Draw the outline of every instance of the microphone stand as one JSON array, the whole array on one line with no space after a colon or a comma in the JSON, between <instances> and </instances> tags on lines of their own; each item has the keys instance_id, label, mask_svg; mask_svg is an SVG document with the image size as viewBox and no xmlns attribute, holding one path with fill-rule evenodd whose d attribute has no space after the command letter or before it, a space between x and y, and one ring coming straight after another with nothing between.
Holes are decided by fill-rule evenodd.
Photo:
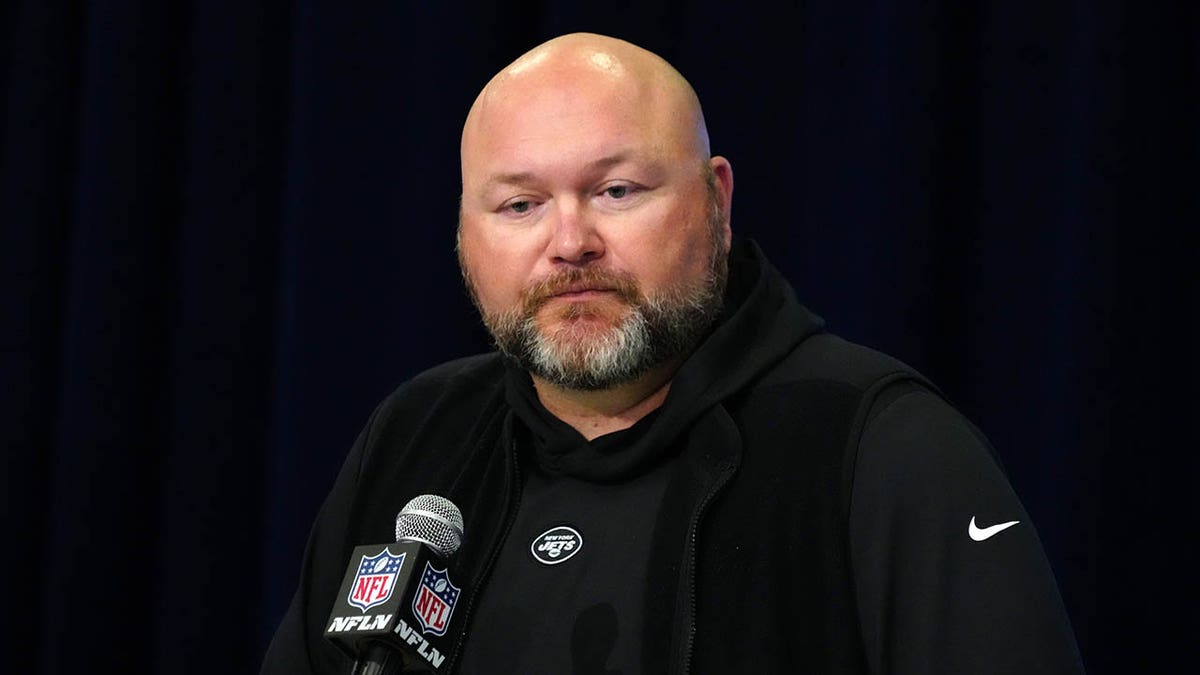
<instances>
[{"instance_id":1,"label":"microphone stand","mask_svg":"<svg viewBox=\"0 0 1200 675\"><path fill-rule=\"evenodd\" d=\"M400 651L381 641L371 640L367 645L360 656L355 662L350 675L398 675L408 672L418 672L405 668L406 659Z\"/></svg>"}]
</instances>

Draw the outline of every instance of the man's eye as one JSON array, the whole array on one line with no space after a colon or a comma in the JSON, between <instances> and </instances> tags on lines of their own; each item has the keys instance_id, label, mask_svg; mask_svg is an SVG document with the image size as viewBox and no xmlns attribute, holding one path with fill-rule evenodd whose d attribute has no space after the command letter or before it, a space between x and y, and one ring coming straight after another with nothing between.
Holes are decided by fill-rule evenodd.
<instances>
[{"instance_id":1,"label":"man's eye","mask_svg":"<svg viewBox=\"0 0 1200 675\"><path fill-rule=\"evenodd\" d=\"M610 197L616 199L621 199L628 195L629 191L630 191L628 186L618 185L620 186L613 186L606 188L605 192Z\"/></svg>"},{"instance_id":2,"label":"man's eye","mask_svg":"<svg viewBox=\"0 0 1200 675\"><path fill-rule=\"evenodd\" d=\"M531 202L527 201L517 201L509 204L508 209L515 213L522 214L520 213L525 213L531 208Z\"/></svg>"}]
</instances>

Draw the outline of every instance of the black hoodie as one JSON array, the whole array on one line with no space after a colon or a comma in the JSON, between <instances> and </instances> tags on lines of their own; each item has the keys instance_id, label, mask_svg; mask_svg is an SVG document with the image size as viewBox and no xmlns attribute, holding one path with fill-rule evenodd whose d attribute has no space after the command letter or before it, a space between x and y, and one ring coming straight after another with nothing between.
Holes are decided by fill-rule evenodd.
<instances>
[{"instance_id":1,"label":"black hoodie","mask_svg":"<svg viewBox=\"0 0 1200 675\"><path fill-rule=\"evenodd\" d=\"M826 333L822 320L808 311L752 241L735 241L723 320L676 373L663 406L603 462L583 461L563 469L585 479L637 473L669 452L674 456L658 510L645 578L636 581L644 594L644 672L693 673L768 672L867 673L1082 673L1076 642L1036 533L984 436L949 404L926 379L902 362ZM321 638L353 546L388 541L396 514L415 494L444 494L463 510L466 534L448 572L466 585L454 619L466 628L448 663L455 664L465 641L489 640L487 627L470 621L519 506L521 477L514 447L521 425L503 357L487 354L449 362L411 379L379 405L353 447L311 531L296 593L267 653L262 673L344 673L350 661ZM986 527L1016 521L1000 533Z\"/></svg>"}]
</instances>

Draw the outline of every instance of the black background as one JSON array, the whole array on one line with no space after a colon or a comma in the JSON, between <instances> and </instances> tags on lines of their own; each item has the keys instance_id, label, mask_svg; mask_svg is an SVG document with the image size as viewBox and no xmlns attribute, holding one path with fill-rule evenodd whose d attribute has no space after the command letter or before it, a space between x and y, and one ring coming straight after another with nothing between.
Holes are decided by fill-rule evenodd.
<instances>
[{"instance_id":1,"label":"black background","mask_svg":"<svg viewBox=\"0 0 1200 675\"><path fill-rule=\"evenodd\" d=\"M833 331L899 357L930 375L993 440L1042 536L1091 673L1171 672L1196 635L1197 324L1198 108L1200 18L1192 2L709 2L567 3L252 1L233 3L23 1L0 6L0 418L5 664L10 672L252 673L293 589L308 525L355 435L378 400L409 376L444 359L488 348L460 282L453 251L460 124L477 91L494 72L537 42L562 32L587 29L629 39L668 58L691 80L704 104L714 152L730 158L735 173L734 230L756 239Z\"/></svg>"}]
</instances>

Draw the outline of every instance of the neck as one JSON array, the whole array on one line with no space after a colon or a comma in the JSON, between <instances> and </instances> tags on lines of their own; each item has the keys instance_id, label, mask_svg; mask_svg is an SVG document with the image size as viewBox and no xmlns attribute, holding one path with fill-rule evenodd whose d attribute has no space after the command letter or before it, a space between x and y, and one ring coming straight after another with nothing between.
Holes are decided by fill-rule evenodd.
<instances>
[{"instance_id":1,"label":"neck","mask_svg":"<svg viewBox=\"0 0 1200 675\"><path fill-rule=\"evenodd\" d=\"M589 441L601 435L628 428L648 414L662 405L670 388L671 379L683 360L679 357L653 369L634 381L603 390L585 391L566 389L555 385L536 376L531 377L540 402L551 413L574 428Z\"/></svg>"}]
</instances>

